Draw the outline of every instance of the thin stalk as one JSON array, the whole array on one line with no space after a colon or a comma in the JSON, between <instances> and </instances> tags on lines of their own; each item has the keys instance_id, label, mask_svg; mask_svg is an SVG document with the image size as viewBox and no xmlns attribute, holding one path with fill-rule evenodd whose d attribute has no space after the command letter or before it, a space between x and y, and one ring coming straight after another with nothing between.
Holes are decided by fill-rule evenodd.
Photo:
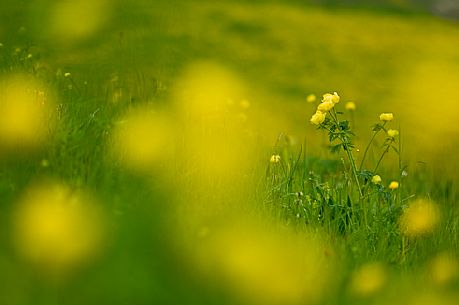
<instances>
[{"instance_id":1,"label":"thin stalk","mask_svg":"<svg viewBox=\"0 0 459 305\"><path fill-rule=\"evenodd\" d=\"M398 141L399 141L398 145L399 161L399 190L398 188L399 196L399 206L401 206L401 197L402 191L401 193L402 183L403 174L402 159L402 148L401 133L401 129L399 125L399 136Z\"/></svg>"},{"instance_id":2,"label":"thin stalk","mask_svg":"<svg viewBox=\"0 0 459 305\"><path fill-rule=\"evenodd\" d=\"M345 138L344 140L342 135L338 136L338 137L342 143L343 147L346 152L351 165L352 170L354 178L356 182L360 196L361 198L363 195L357 174L357 170L354 157L353 156L350 148L348 147L346 139ZM335 124L339 125L337 118L337 115L335 109L333 109L333 112L330 112L330 116L334 119Z\"/></svg>"},{"instance_id":3,"label":"thin stalk","mask_svg":"<svg viewBox=\"0 0 459 305\"><path fill-rule=\"evenodd\" d=\"M373 133L373 135L365 149L361 162L359 167L359 171L361 171L363 167L364 161L368 152L369 149L376 136L381 130L381 128ZM385 126L387 122L384 122L383 124L383 128Z\"/></svg>"},{"instance_id":4,"label":"thin stalk","mask_svg":"<svg viewBox=\"0 0 459 305\"><path fill-rule=\"evenodd\" d=\"M390 142L388 144L386 148L379 159L375 168L373 171L373 173L377 173L376 172L382 160L389 150L391 146L394 141L393 137Z\"/></svg>"}]
</instances>

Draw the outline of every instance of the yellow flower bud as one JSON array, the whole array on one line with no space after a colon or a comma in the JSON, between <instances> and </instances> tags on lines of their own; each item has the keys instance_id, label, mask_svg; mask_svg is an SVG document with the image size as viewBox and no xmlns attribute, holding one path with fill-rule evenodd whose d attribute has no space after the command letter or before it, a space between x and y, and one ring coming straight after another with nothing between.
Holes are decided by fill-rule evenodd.
<instances>
[{"instance_id":1,"label":"yellow flower bud","mask_svg":"<svg viewBox=\"0 0 459 305\"><path fill-rule=\"evenodd\" d=\"M310 121L312 124L319 125L323 123L325 119L326 115L326 113L323 113L319 111L318 111L311 117Z\"/></svg>"},{"instance_id":2,"label":"yellow flower bud","mask_svg":"<svg viewBox=\"0 0 459 305\"><path fill-rule=\"evenodd\" d=\"M389 185L389 187L388 185L389 189L393 190L398 189L399 185L400 184L396 181L392 181Z\"/></svg>"},{"instance_id":3,"label":"yellow flower bud","mask_svg":"<svg viewBox=\"0 0 459 305\"><path fill-rule=\"evenodd\" d=\"M371 181L373 184L377 184L381 183L382 180L380 176L378 175L374 175L371 180Z\"/></svg>"},{"instance_id":4,"label":"yellow flower bud","mask_svg":"<svg viewBox=\"0 0 459 305\"><path fill-rule=\"evenodd\" d=\"M313 94L309 94L306 99L308 103L312 103L316 101L316 96Z\"/></svg>"},{"instance_id":5,"label":"yellow flower bud","mask_svg":"<svg viewBox=\"0 0 459 305\"><path fill-rule=\"evenodd\" d=\"M321 102L323 103L319 104L317 110L323 113L330 111L334 106L335 104L333 102L327 101L325 102Z\"/></svg>"},{"instance_id":6,"label":"yellow flower bud","mask_svg":"<svg viewBox=\"0 0 459 305\"><path fill-rule=\"evenodd\" d=\"M393 129L389 129L387 132L387 134L390 138L394 138L399 135L399 132L398 131Z\"/></svg>"},{"instance_id":7,"label":"yellow flower bud","mask_svg":"<svg viewBox=\"0 0 459 305\"><path fill-rule=\"evenodd\" d=\"M339 102L340 98L336 91L333 94L327 93L323 95L322 103L323 102L333 102L335 104Z\"/></svg>"},{"instance_id":8,"label":"yellow flower bud","mask_svg":"<svg viewBox=\"0 0 459 305\"><path fill-rule=\"evenodd\" d=\"M273 163L277 163L279 162L281 158L280 155L272 155L270 159L270 162Z\"/></svg>"},{"instance_id":9,"label":"yellow flower bud","mask_svg":"<svg viewBox=\"0 0 459 305\"><path fill-rule=\"evenodd\" d=\"M380 120L386 122L392 121L393 119L393 113L382 113L380 116Z\"/></svg>"},{"instance_id":10,"label":"yellow flower bud","mask_svg":"<svg viewBox=\"0 0 459 305\"><path fill-rule=\"evenodd\" d=\"M354 102L347 102L345 105L345 109L350 111L354 111L356 108L356 106Z\"/></svg>"}]
</instances>

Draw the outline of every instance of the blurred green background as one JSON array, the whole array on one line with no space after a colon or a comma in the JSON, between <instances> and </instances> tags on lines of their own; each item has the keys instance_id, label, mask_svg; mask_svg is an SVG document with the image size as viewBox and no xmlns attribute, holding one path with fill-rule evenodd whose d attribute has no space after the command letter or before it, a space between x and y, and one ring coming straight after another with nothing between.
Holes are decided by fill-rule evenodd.
<instances>
[{"instance_id":1,"label":"blurred green background","mask_svg":"<svg viewBox=\"0 0 459 305\"><path fill-rule=\"evenodd\" d=\"M273 139L280 130L301 137L305 132L306 119L312 111L303 101L308 93L320 94L330 91L338 91L344 100L357 102L361 140L366 140L370 134L368 128L377 118L374 113L393 111L402 130L407 152L418 161L437 161L445 158L445 153L457 148L458 130L455 112L457 99L453 93L459 82L459 39L457 21L457 4L453 1L363 1L221 1L217 3L209 1L96 1L91 4L80 1L84 7L79 11L53 1L37 0L33 1L2 1L0 37L6 46L26 46L38 48L37 52L49 64L47 68L69 70L91 86L104 87L114 74L120 73L137 88L136 98L167 101L175 79L187 65L198 60L212 61L230 69L239 76L252 91L250 100L271 118L257 123L265 129L267 138ZM445 16L440 18L432 14Z\"/></svg>"}]
</instances>

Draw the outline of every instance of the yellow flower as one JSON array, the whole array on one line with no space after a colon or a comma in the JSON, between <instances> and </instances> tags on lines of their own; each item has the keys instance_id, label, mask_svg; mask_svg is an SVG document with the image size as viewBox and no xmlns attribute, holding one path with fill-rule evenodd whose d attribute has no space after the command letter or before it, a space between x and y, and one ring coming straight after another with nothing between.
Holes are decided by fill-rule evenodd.
<instances>
[{"instance_id":1,"label":"yellow flower","mask_svg":"<svg viewBox=\"0 0 459 305\"><path fill-rule=\"evenodd\" d=\"M386 122L392 121L393 119L393 113L382 113L380 116L380 120Z\"/></svg>"},{"instance_id":2,"label":"yellow flower","mask_svg":"<svg viewBox=\"0 0 459 305\"><path fill-rule=\"evenodd\" d=\"M389 189L393 190L398 189L399 185L400 184L396 181L392 181L389 185L389 187L388 185Z\"/></svg>"},{"instance_id":3,"label":"yellow flower","mask_svg":"<svg viewBox=\"0 0 459 305\"><path fill-rule=\"evenodd\" d=\"M319 111L318 111L311 117L310 121L312 124L319 125L323 123L325 119L326 113L323 113Z\"/></svg>"},{"instance_id":4,"label":"yellow flower","mask_svg":"<svg viewBox=\"0 0 459 305\"><path fill-rule=\"evenodd\" d=\"M389 129L387 132L387 134L390 138L394 138L399 135L399 132L398 131L393 129Z\"/></svg>"},{"instance_id":5,"label":"yellow flower","mask_svg":"<svg viewBox=\"0 0 459 305\"><path fill-rule=\"evenodd\" d=\"M333 102L335 104L339 102L340 98L336 91L333 94L327 93L323 95L322 103L323 102Z\"/></svg>"},{"instance_id":6,"label":"yellow flower","mask_svg":"<svg viewBox=\"0 0 459 305\"><path fill-rule=\"evenodd\" d=\"M330 111L334 106L335 105L334 103L329 101L325 101L318 105L318 106L317 110L323 113Z\"/></svg>"},{"instance_id":7,"label":"yellow flower","mask_svg":"<svg viewBox=\"0 0 459 305\"><path fill-rule=\"evenodd\" d=\"M378 175L374 175L371 180L371 181L373 184L377 184L381 183L382 180L380 176Z\"/></svg>"},{"instance_id":8,"label":"yellow flower","mask_svg":"<svg viewBox=\"0 0 459 305\"><path fill-rule=\"evenodd\" d=\"M347 102L345 105L345 109L350 111L354 111L356 108L356 106L354 102Z\"/></svg>"},{"instance_id":9,"label":"yellow flower","mask_svg":"<svg viewBox=\"0 0 459 305\"><path fill-rule=\"evenodd\" d=\"M270 159L270 162L273 163L277 163L279 162L281 158L280 155L272 155Z\"/></svg>"},{"instance_id":10,"label":"yellow flower","mask_svg":"<svg viewBox=\"0 0 459 305\"><path fill-rule=\"evenodd\" d=\"M316 96L313 94L309 94L306 99L308 103L312 103L316 101Z\"/></svg>"},{"instance_id":11,"label":"yellow flower","mask_svg":"<svg viewBox=\"0 0 459 305\"><path fill-rule=\"evenodd\" d=\"M404 212L400 219L400 223L401 227L403 233L411 237L421 236L432 231L436 226L440 220L440 212L437 206L432 201L425 199L419 199L411 204Z\"/></svg>"},{"instance_id":12,"label":"yellow flower","mask_svg":"<svg viewBox=\"0 0 459 305\"><path fill-rule=\"evenodd\" d=\"M68 78L69 77L71 76L71 73L67 72L65 74L64 72L64 77Z\"/></svg>"}]
</instances>

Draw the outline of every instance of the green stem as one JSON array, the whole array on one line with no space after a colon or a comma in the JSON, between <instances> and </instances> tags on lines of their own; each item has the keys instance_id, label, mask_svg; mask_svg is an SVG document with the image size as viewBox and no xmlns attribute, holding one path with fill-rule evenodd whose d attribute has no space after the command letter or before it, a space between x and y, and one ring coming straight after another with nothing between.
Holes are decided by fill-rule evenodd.
<instances>
[{"instance_id":1,"label":"green stem","mask_svg":"<svg viewBox=\"0 0 459 305\"><path fill-rule=\"evenodd\" d=\"M374 132L372 137L367 145L365 150L360 164L359 169L361 172L364 162L365 159L369 149L376 136L381 130L380 128L379 130L378 130ZM387 122L385 122L383 123L383 127L384 129L384 125L385 126Z\"/></svg>"},{"instance_id":2,"label":"green stem","mask_svg":"<svg viewBox=\"0 0 459 305\"><path fill-rule=\"evenodd\" d=\"M353 158L352 152L348 145L348 143L346 139L343 135L338 136L338 137L342 143L343 147L347 154L350 162L354 178L356 182L359 192L361 198L363 195L357 174L357 170L354 157ZM333 112L330 112L330 115L333 119L336 125L339 126L339 124L337 119L337 115L335 109L333 109Z\"/></svg>"},{"instance_id":3,"label":"green stem","mask_svg":"<svg viewBox=\"0 0 459 305\"><path fill-rule=\"evenodd\" d=\"M398 137L399 145L399 152L398 150L399 158L399 187L398 192L399 196L399 206L401 206L401 193L402 183L403 173L403 169L402 164L403 166L402 159L402 148L401 133L401 129L399 125L399 139Z\"/></svg>"},{"instance_id":4,"label":"green stem","mask_svg":"<svg viewBox=\"0 0 459 305\"><path fill-rule=\"evenodd\" d=\"M382 160L385 155L389 150L391 146L394 141L393 137L390 142L388 144L386 148L379 159L375 168L373 171L373 173L377 173L376 172Z\"/></svg>"}]
</instances>

